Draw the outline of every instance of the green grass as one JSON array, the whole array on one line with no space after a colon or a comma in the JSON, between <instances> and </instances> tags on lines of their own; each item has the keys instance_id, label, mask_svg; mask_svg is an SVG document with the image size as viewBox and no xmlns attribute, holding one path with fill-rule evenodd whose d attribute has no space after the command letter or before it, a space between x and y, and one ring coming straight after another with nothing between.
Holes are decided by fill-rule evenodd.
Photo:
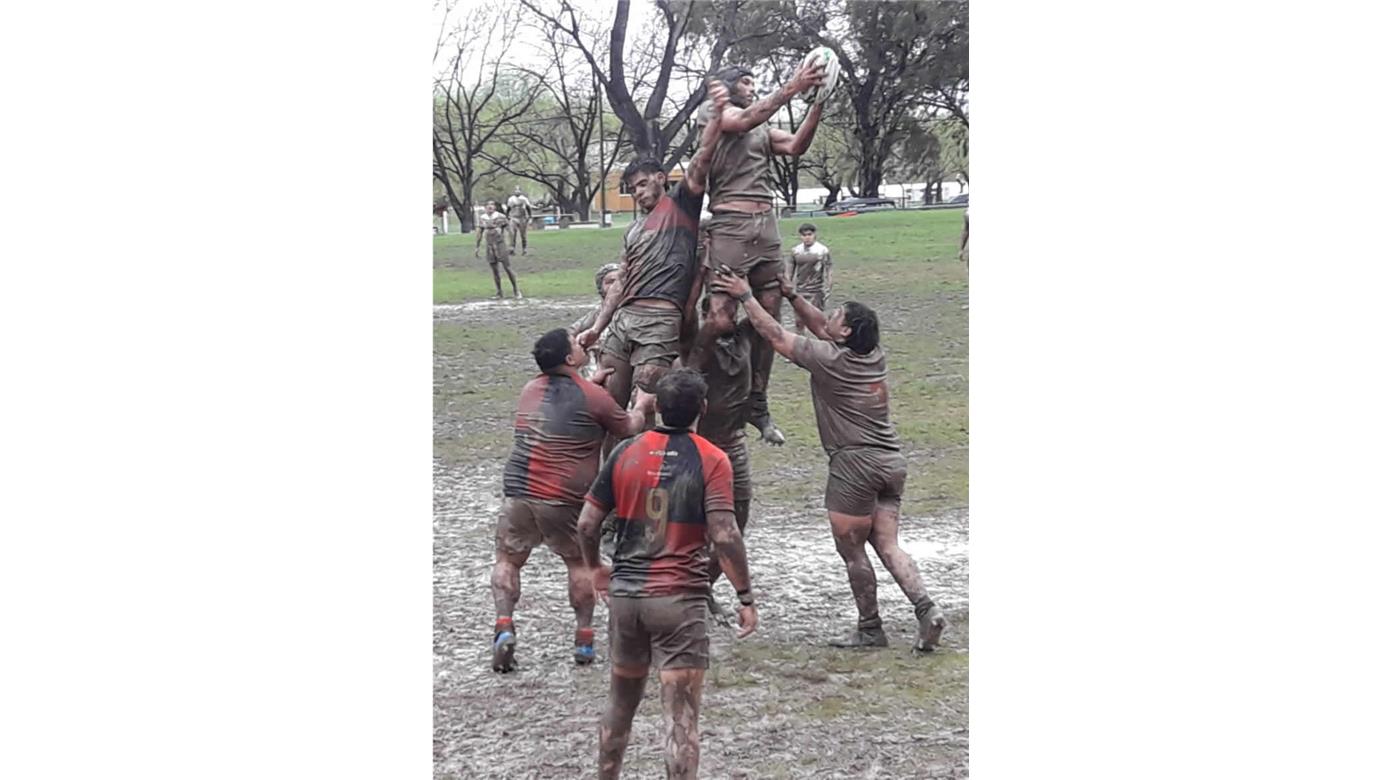
<instances>
[{"instance_id":1,"label":"green grass","mask_svg":"<svg viewBox=\"0 0 1400 780\"><path fill-rule=\"evenodd\" d=\"M797 225L809 220L818 227L818 238L832 249L835 264L833 302L857 298L879 312L890 374L892 416L911 464L905 492L906 513L927 513L967 505L968 443L967 272L956 256L962 223L962 210L875 212L851 218L786 219L779 223L785 249L798 242ZM435 326L435 353L438 358L435 408L447 431L471 430L473 436L439 435L435 452L452 462L504 454L510 444L509 424L486 424L497 413L508 419L514 395L529 377L529 336L573 318L542 310L534 320L490 327ZM770 404L789 441L781 450L754 443L751 458L759 503L771 506L820 505L827 460L819 445L806 372L777 359L770 384ZM623 230L616 228L530 232L530 255L512 259L523 293L530 298L571 298L580 302L594 301L593 273L600 264L617 260ZM494 297L495 288L485 261L473 257L474 236L450 235L434 238L434 303L457 303Z\"/></svg>"}]
</instances>

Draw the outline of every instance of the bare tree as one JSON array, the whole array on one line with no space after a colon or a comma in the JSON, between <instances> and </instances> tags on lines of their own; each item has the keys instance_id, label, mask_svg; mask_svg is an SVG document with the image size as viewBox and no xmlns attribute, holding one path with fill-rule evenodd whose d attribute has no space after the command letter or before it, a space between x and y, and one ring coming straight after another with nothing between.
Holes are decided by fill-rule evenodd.
<instances>
[{"instance_id":1,"label":"bare tree","mask_svg":"<svg viewBox=\"0 0 1400 780\"><path fill-rule=\"evenodd\" d=\"M812 42L833 48L843 71L842 88L849 103L852 120L853 152L856 158L856 190L860 196L877 196L891 154L908 130L910 112L925 106L940 108L966 121L965 98L967 83L967 1L880 0L813 0L793 19Z\"/></svg>"},{"instance_id":2,"label":"bare tree","mask_svg":"<svg viewBox=\"0 0 1400 780\"><path fill-rule=\"evenodd\" d=\"M538 77L502 66L505 54L514 40L519 24L518 16L503 14L478 14L469 17L439 41L438 56L447 53L446 69L434 82L433 175L443 188L445 197L458 217L462 233L474 231L473 190L478 179L501 170L499 161L489 160L482 152L508 124L527 112L542 88ZM473 44L488 40L499 43L494 58L472 48Z\"/></svg>"},{"instance_id":3,"label":"bare tree","mask_svg":"<svg viewBox=\"0 0 1400 780\"><path fill-rule=\"evenodd\" d=\"M696 134L690 117L705 99L706 87L699 78L679 106L668 102L679 62L683 73L693 73L697 68L686 60L703 61L704 74L717 71L727 51L734 47L773 35L771 5L760 0L655 0L665 32L651 41L633 42L645 51L628 58L627 28L631 12L631 0L617 0L605 48L585 29L571 0L520 0L545 25L562 32L585 59L602 86L614 114L618 117L635 153L657 157L669 169L685 155ZM650 86L644 103L638 102L642 86ZM663 123L662 112L671 107L671 117ZM605 50L606 64L599 60Z\"/></svg>"},{"instance_id":4,"label":"bare tree","mask_svg":"<svg viewBox=\"0 0 1400 780\"><path fill-rule=\"evenodd\" d=\"M527 71L543 85L543 90L533 109L510 122L501 138L510 150L504 157L486 155L511 173L546 186L561 209L577 213L581 219L589 219L591 201L603 185L603 174L615 164L619 149L617 142L600 150L599 138L605 131L600 126L601 92L594 88L592 74L569 63L569 50L557 29L547 28L544 32L548 70L540 72Z\"/></svg>"}]
</instances>

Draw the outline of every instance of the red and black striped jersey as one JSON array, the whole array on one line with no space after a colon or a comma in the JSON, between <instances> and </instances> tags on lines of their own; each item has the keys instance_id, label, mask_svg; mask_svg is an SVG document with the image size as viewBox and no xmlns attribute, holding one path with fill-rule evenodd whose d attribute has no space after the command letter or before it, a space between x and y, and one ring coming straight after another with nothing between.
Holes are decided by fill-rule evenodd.
<instances>
[{"instance_id":1,"label":"red and black striped jersey","mask_svg":"<svg viewBox=\"0 0 1400 780\"><path fill-rule=\"evenodd\" d=\"M519 399L515 421L514 444L504 470L504 496L521 497L565 504L580 504L597 473L602 442L606 431L620 437L628 434L629 416L602 387L584 379L571 369L562 366L541 374L527 383Z\"/></svg>"},{"instance_id":2,"label":"red and black striped jersey","mask_svg":"<svg viewBox=\"0 0 1400 780\"><path fill-rule=\"evenodd\" d=\"M688 430L660 426L616 446L604 464L586 500L606 512L616 509L617 517L610 594L624 596L656 596L708 592L707 512L734 511L732 467L726 454L715 445Z\"/></svg>"}]
</instances>

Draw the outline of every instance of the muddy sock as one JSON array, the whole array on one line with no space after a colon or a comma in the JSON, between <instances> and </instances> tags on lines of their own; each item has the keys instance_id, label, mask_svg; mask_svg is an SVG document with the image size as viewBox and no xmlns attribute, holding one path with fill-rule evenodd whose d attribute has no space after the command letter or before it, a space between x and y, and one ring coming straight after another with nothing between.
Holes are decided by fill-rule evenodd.
<instances>
[{"instance_id":1,"label":"muddy sock","mask_svg":"<svg viewBox=\"0 0 1400 780\"><path fill-rule=\"evenodd\" d=\"M873 631L882 629L882 620L878 613L869 617L861 618L858 622L858 629L862 631Z\"/></svg>"},{"instance_id":2,"label":"muddy sock","mask_svg":"<svg viewBox=\"0 0 1400 780\"><path fill-rule=\"evenodd\" d=\"M515 634L515 629L512 617L500 617L496 620L495 629L495 636L499 636L503 632L508 631Z\"/></svg>"},{"instance_id":3,"label":"muddy sock","mask_svg":"<svg viewBox=\"0 0 1400 780\"><path fill-rule=\"evenodd\" d=\"M590 646L594 643L594 628L578 628L575 633L575 647Z\"/></svg>"},{"instance_id":4,"label":"muddy sock","mask_svg":"<svg viewBox=\"0 0 1400 780\"><path fill-rule=\"evenodd\" d=\"M936 605L931 598L926 595L914 604L916 618L921 619L930 611L935 609Z\"/></svg>"}]
</instances>

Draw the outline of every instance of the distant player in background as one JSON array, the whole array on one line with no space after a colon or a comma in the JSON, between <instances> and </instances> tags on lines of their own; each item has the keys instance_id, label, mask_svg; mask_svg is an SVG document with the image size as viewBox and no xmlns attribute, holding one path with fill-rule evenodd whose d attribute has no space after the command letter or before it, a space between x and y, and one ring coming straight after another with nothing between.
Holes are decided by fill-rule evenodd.
<instances>
[{"instance_id":1,"label":"distant player in background","mask_svg":"<svg viewBox=\"0 0 1400 780\"><path fill-rule=\"evenodd\" d=\"M713 215L709 225L711 274L723 264L746 277L770 315L778 316L782 300L775 285L782 265L782 241L773 204L776 192L771 163L773 155L801 156L811 144L823 111L820 104L811 107L795 134L766 126L767 120L794 97L820 84L826 75L822 66L815 63L801 68L777 92L759 99L751 68L728 65L715 75L729 89L729 105L717 111L707 105L696 118L705 127L718 122L723 131L708 184L709 207ZM750 421L770 444L782 444L785 438L770 417L766 392L773 361L773 349L761 338L753 344L751 359L753 368ZM721 293L711 303L710 314L700 328L691 366L703 362L717 335L727 327L720 320L733 320L737 305Z\"/></svg>"},{"instance_id":2,"label":"distant player in background","mask_svg":"<svg viewBox=\"0 0 1400 780\"><path fill-rule=\"evenodd\" d=\"M829 248L816 240L817 228L809 222L799 226L800 243L793 247L786 265L786 275L799 295L803 296L818 309L824 311L831 290L832 268L832 258ZM796 324L796 334L803 335L805 329L799 317Z\"/></svg>"},{"instance_id":3,"label":"distant player in background","mask_svg":"<svg viewBox=\"0 0 1400 780\"><path fill-rule=\"evenodd\" d=\"M595 598L589 570L585 567L577 537L577 522L585 494L598 472L600 450L605 433L626 437L641 431L655 397L640 393L637 408L629 413L618 406L601 386L582 379L576 371L587 359L562 328L547 333L534 344L533 355L541 373L527 384L520 395L515 420L515 441L504 470L504 501L496 532L496 560L491 582L497 617L493 638L493 669L498 672L513 671L517 635L512 613L520 595L520 571L534 548L544 543L563 559L568 573L570 602L576 614L575 662L581 665L594 661L592 622Z\"/></svg>"},{"instance_id":4,"label":"distant player in background","mask_svg":"<svg viewBox=\"0 0 1400 780\"><path fill-rule=\"evenodd\" d=\"M522 256L527 255L527 230L533 215L532 205L519 186L515 186L514 192L506 201L507 212L510 222L510 253L514 255L517 233L519 237Z\"/></svg>"},{"instance_id":5,"label":"distant player in background","mask_svg":"<svg viewBox=\"0 0 1400 780\"><path fill-rule=\"evenodd\" d=\"M516 277L511 269L504 233L508 226L508 218L497 210L498 204L493 200L488 200L485 205L485 211L478 221L478 229L474 256L480 258L481 243L485 238L487 245L487 258L496 286L498 299L503 298L499 268L503 266L510 280L515 298L522 297L518 288Z\"/></svg>"}]
</instances>

